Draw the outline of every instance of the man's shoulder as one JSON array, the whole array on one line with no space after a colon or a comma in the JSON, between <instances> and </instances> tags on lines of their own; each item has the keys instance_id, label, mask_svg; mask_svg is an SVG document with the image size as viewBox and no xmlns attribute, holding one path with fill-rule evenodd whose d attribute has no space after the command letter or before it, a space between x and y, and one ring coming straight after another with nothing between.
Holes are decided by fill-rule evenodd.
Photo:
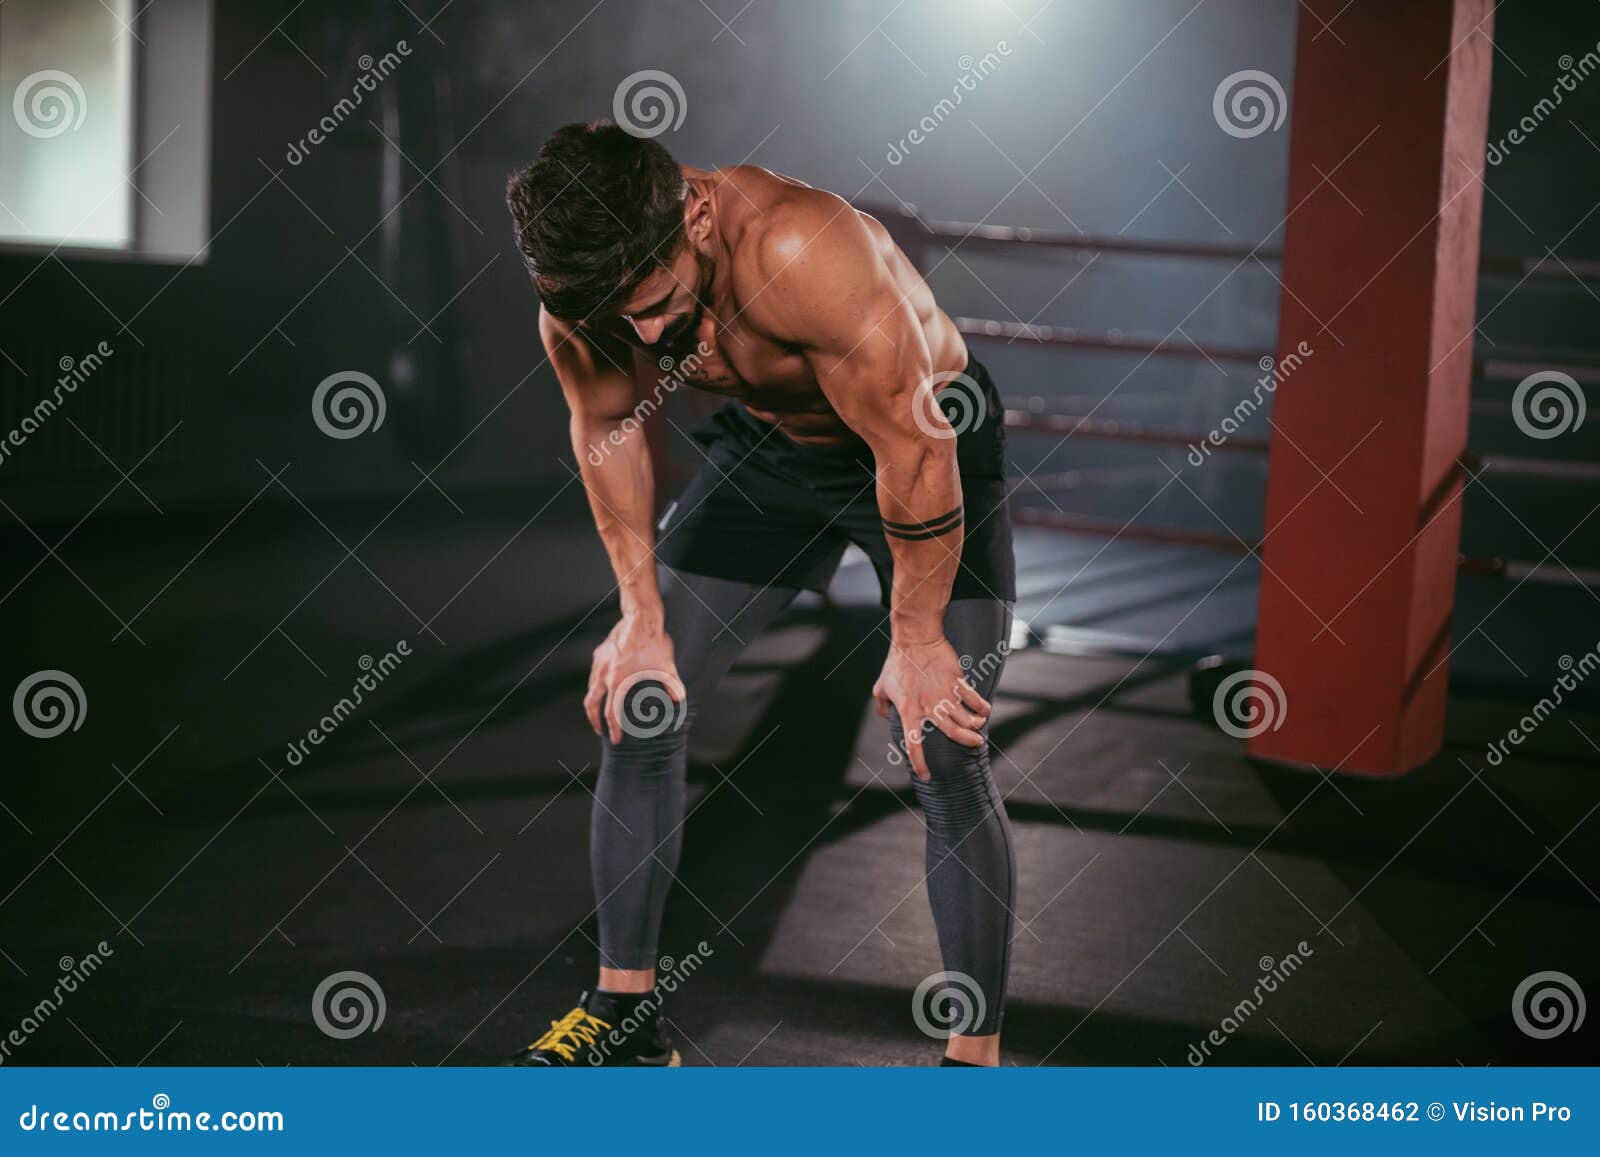
<instances>
[{"instance_id":1,"label":"man's shoulder","mask_svg":"<svg viewBox=\"0 0 1600 1157\"><path fill-rule=\"evenodd\" d=\"M866 259L873 240L864 222L848 202L834 194L797 183L773 192L756 213L752 213L732 252L732 276L736 295L752 320L778 317L804 299L827 294L837 275L841 261Z\"/></svg>"},{"instance_id":2,"label":"man's shoulder","mask_svg":"<svg viewBox=\"0 0 1600 1157\"><path fill-rule=\"evenodd\" d=\"M862 229L859 214L842 198L832 193L801 184L786 182L779 187L768 189L768 195L751 214L735 252L741 269L746 267L765 278L772 278L804 258L807 251L820 244L828 245L856 236Z\"/></svg>"},{"instance_id":3,"label":"man's shoulder","mask_svg":"<svg viewBox=\"0 0 1600 1157\"><path fill-rule=\"evenodd\" d=\"M547 354L555 364L571 364L581 368L607 363L620 369L631 365L632 352L623 335L604 322L584 323L555 317L541 305L538 318L538 331Z\"/></svg>"}]
</instances>

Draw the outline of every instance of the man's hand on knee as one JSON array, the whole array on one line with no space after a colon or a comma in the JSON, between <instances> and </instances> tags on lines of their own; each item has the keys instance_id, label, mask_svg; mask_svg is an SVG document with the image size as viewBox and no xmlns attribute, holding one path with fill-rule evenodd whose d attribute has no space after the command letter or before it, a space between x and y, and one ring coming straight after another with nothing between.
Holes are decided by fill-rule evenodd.
<instances>
[{"instance_id":1,"label":"man's hand on knee","mask_svg":"<svg viewBox=\"0 0 1600 1157\"><path fill-rule=\"evenodd\" d=\"M951 740L969 748L979 748L986 742L979 730L986 725L992 707L967 681L965 670L951 643L943 637L920 644L892 643L883 671L873 688L879 714L887 718L891 705L899 712L907 755L915 774L925 782L931 777L922 746L924 727L930 723Z\"/></svg>"},{"instance_id":2,"label":"man's hand on knee","mask_svg":"<svg viewBox=\"0 0 1600 1157\"><path fill-rule=\"evenodd\" d=\"M676 669L673 644L659 620L651 622L635 616L624 616L594 652L584 709L593 730L601 735L603 715L606 733L613 744L621 743L624 734L636 737L650 737L682 725L687 693Z\"/></svg>"}]
</instances>

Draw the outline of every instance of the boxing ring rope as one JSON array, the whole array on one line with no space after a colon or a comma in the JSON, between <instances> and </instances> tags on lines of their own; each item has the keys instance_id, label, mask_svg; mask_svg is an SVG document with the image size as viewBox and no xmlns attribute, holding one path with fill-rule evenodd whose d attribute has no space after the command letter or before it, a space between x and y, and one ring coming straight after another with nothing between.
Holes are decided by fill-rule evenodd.
<instances>
[{"instance_id":1,"label":"boxing ring rope","mask_svg":"<svg viewBox=\"0 0 1600 1157\"><path fill-rule=\"evenodd\" d=\"M958 241L964 248L999 249L1020 245L1075 251L1186 259L1242 262L1253 258L1265 262L1281 262L1281 250L1268 247L1139 239L944 220L929 220L906 212L907 222L929 241ZM1479 276L1510 278L1534 277L1552 280L1600 281L1600 261L1550 255L1540 256L1491 255L1480 257Z\"/></svg>"},{"instance_id":2,"label":"boxing ring rope","mask_svg":"<svg viewBox=\"0 0 1600 1157\"><path fill-rule=\"evenodd\" d=\"M1004 412L1006 428L1046 433L1059 433L1070 436L1077 435L1096 439L1128 441L1147 444L1186 447L1205 441L1209 434L1155 429L1127 421L1058 413L1042 414L1008 409ZM1235 437L1212 447L1216 452L1265 452L1269 445L1265 439Z\"/></svg>"},{"instance_id":3,"label":"boxing ring rope","mask_svg":"<svg viewBox=\"0 0 1600 1157\"><path fill-rule=\"evenodd\" d=\"M1545 459L1492 454L1480 455L1469 452L1459 460L1462 468L1474 474L1488 474L1492 476L1532 478L1579 482L1600 482L1600 463L1571 460Z\"/></svg>"},{"instance_id":4,"label":"boxing ring rope","mask_svg":"<svg viewBox=\"0 0 1600 1157\"><path fill-rule=\"evenodd\" d=\"M1260 247L1138 239L1112 236L1093 236L1085 234L950 221L929 221L913 216L923 235L930 240L948 240L960 242L964 248L999 249L1019 245L1074 251L1221 261L1242 261L1254 257L1267 261L1281 261L1281 250Z\"/></svg>"},{"instance_id":5,"label":"boxing ring rope","mask_svg":"<svg viewBox=\"0 0 1600 1157\"><path fill-rule=\"evenodd\" d=\"M1170 343L1151 338L1125 335L1118 331L1090 332L1071 327L1043 326L1025 323L963 317L952 318L958 330L965 336L1047 346L1189 358L1260 365L1263 359L1271 359L1271 350L1227 346Z\"/></svg>"},{"instance_id":6,"label":"boxing ring rope","mask_svg":"<svg viewBox=\"0 0 1600 1157\"><path fill-rule=\"evenodd\" d=\"M1098 351L1200 359L1212 362L1250 363L1267 370L1273 355L1271 350L1199 343L1171 343L1144 336L1130 336L1118 331L1086 331L1074 327L1042 325L958 316L951 319L963 336L979 339ZM1538 371L1562 372L1581 384L1600 384L1600 366L1572 363L1536 362L1493 358L1473 360L1474 377L1481 381L1520 381Z\"/></svg>"},{"instance_id":7,"label":"boxing ring rope","mask_svg":"<svg viewBox=\"0 0 1600 1157\"><path fill-rule=\"evenodd\" d=\"M1474 372L1483 381L1520 381L1534 373L1544 371L1555 371L1565 373L1581 384L1600 384L1600 366L1569 363L1555 363L1548 361L1507 360L1496 358L1474 360Z\"/></svg>"},{"instance_id":8,"label":"boxing ring rope","mask_svg":"<svg viewBox=\"0 0 1600 1157\"><path fill-rule=\"evenodd\" d=\"M1038 526L1058 531L1089 534L1124 541L1140 541L1171 545L1192 546L1237 553L1253 553L1260 545L1227 534L1178 528L1151 526L1058 511L1026 507L1011 507L1010 516L1015 524Z\"/></svg>"},{"instance_id":9,"label":"boxing ring rope","mask_svg":"<svg viewBox=\"0 0 1600 1157\"><path fill-rule=\"evenodd\" d=\"M1562 564L1546 563L1538 564L1495 557L1473 557L1461 556L1458 567L1465 573L1484 575L1520 582L1529 581L1552 585L1585 588L1600 586L1600 569L1576 567L1567 567Z\"/></svg>"},{"instance_id":10,"label":"boxing ring rope","mask_svg":"<svg viewBox=\"0 0 1600 1157\"><path fill-rule=\"evenodd\" d=\"M1049 473L1031 473L1019 476L1007 476L1014 480L1024 480L1046 492L1061 492L1088 487L1109 486L1132 482L1162 480L1169 476L1165 471L1155 466L1077 468Z\"/></svg>"}]
</instances>

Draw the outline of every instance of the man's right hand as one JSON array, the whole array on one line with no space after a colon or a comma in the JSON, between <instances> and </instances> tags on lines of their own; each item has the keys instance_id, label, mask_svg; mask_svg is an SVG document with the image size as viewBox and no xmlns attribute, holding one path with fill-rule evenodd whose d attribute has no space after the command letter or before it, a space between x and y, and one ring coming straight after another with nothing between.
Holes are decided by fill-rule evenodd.
<instances>
[{"instance_id":1,"label":"man's right hand","mask_svg":"<svg viewBox=\"0 0 1600 1157\"><path fill-rule=\"evenodd\" d=\"M629 701L637 697L636 686L647 681L663 685L675 706L686 702L686 690L677 673L672 642L659 618L652 620L625 614L594 652L584 709L593 730L601 735L602 714L612 744L621 743L626 711L629 734L658 734L676 723L670 717L677 713L647 694L630 712ZM664 714L668 718L667 726L662 726Z\"/></svg>"}]
</instances>

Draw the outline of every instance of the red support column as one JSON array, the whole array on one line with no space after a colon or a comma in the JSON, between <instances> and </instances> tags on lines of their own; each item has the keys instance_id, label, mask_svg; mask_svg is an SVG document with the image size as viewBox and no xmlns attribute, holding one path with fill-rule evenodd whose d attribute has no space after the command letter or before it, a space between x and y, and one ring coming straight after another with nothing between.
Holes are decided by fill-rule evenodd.
<instances>
[{"instance_id":1,"label":"red support column","mask_svg":"<svg viewBox=\"0 0 1600 1157\"><path fill-rule=\"evenodd\" d=\"M1281 724L1252 738L1255 757L1384 775L1401 774L1437 753L1441 745L1460 521L1459 455L1465 450L1492 49L1492 0L1307 0L1300 13L1293 90L1279 354L1280 372L1294 365L1275 393L1256 664L1284 688Z\"/></svg>"}]
</instances>

